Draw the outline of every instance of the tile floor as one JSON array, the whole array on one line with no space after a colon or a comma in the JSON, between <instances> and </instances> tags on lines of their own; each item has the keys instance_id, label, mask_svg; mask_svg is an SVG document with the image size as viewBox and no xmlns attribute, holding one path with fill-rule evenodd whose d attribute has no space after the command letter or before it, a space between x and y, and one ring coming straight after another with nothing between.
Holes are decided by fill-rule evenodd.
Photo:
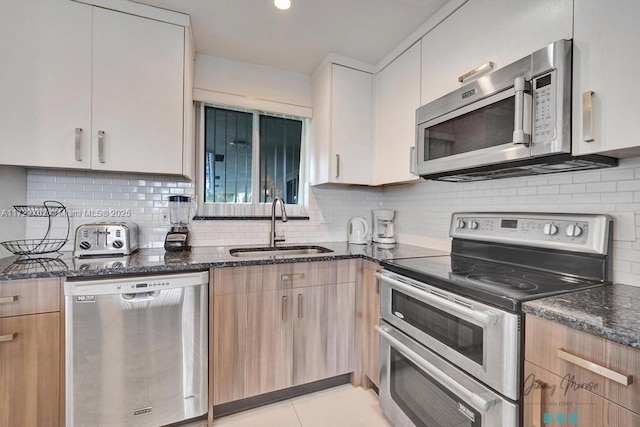
<instances>
[{"instance_id":1,"label":"tile floor","mask_svg":"<svg viewBox=\"0 0 640 427\"><path fill-rule=\"evenodd\" d=\"M235 414L220 418L213 423L213 427L390 427L380 412L377 395L371 390L367 390L347 384L336 387Z\"/></svg>"}]
</instances>

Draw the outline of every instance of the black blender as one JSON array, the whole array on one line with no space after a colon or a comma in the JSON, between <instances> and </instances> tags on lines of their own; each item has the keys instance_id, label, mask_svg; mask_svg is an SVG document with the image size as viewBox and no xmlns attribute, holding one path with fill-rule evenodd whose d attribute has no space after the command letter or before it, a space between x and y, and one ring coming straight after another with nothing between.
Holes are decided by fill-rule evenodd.
<instances>
[{"instance_id":1,"label":"black blender","mask_svg":"<svg viewBox=\"0 0 640 427\"><path fill-rule=\"evenodd\" d=\"M169 214L171 226L172 226L165 239L164 247L166 251L173 252L190 251L190 246L188 225L191 217L193 205L190 197L186 196L169 196Z\"/></svg>"}]
</instances>

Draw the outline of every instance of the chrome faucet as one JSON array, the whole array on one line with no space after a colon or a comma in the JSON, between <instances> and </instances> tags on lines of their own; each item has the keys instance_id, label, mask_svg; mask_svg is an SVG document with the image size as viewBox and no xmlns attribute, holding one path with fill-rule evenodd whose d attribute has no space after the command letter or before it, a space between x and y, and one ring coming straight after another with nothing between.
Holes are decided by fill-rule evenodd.
<instances>
[{"instance_id":1,"label":"chrome faucet","mask_svg":"<svg viewBox=\"0 0 640 427\"><path fill-rule=\"evenodd\" d=\"M275 247L277 242L285 242L284 236L279 238L276 236L275 225L275 215L276 205L278 201L280 201L281 211L281 218L282 222L287 222L288 220L286 213L284 201L279 197L275 197L272 203L271 218L270 240L269 247Z\"/></svg>"}]
</instances>

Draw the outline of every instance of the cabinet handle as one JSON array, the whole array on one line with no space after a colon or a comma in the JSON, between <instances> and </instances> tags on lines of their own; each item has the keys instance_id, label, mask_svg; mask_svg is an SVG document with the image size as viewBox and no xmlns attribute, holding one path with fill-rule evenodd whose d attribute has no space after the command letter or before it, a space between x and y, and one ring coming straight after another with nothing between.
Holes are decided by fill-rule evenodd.
<instances>
[{"instance_id":1,"label":"cabinet handle","mask_svg":"<svg viewBox=\"0 0 640 427\"><path fill-rule=\"evenodd\" d=\"M282 299L282 321L286 321L287 319L287 306L288 298L287 296L283 296Z\"/></svg>"},{"instance_id":2,"label":"cabinet handle","mask_svg":"<svg viewBox=\"0 0 640 427\"><path fill-rule=\"evenodd\" d=\"M336 154L336 178L339 178L340 176L340 155L338 154Z\"/></svg>"},{"instance_id":3,"label":"cabinet handle","mask_svg":"<svg viewBox=\"0 0 640 427\"><path fill-rule=\"evenodd\" d=\"M583 142L590 142L594 141L594 130L593 109L592 98L595 92L591 91L584 92L582 97L583 105L582 117L583 121Z\"/></svg>"},{"instance_id":4,"label":"cabinet handle","mask_svg":"<svg viewBox=\"0 0 640 427\"><path fill-rule=\"evenodd\" d=\"M303 316L303 296L302 294L298 294L298 318L302 318Z\"/></svg>"},{"instance_id":5,"label":"cabinet handle","mask_svg":"<svg viewBox=\"0 0 640 427\"><path fill-rule=\"evenodd\" d=\"M464 74L459 77L458 76L458 80L461 84L465 80L474 75L483 72L487 70L492 69L495 67L495 63L491 61L489 61L485 63Z\"/></svg>"},{"instance_id":6,"label":"cabinet handle","mask_svg":"<svg viewBox=\"0 0 640 427\"><path fill-rule=\"evenodd\" d=\"M416 147L410 147L410 173L414 175L416 175L417 162L416 157Z\"/></svg>"},{"instance_id":7,"label":"cabinet handle","mask_svg":"<svg viewBox=\"0 0 640 427\"><path fill-rule=\"evenodd\" d=\"M281 275L281 280L291 280L302 279L306 276L305 275L304 273L298 273L296 274L289 274Z\"/></svg>"},{"instance_id":8,"label":"cabinet handle","mask_svg":"<svg viewBox=\"0 0 640 427\"><path fill-rule=\"evenodd\" d=\"M532 392L532 407L534 408L532 411L532 427L543 427L543 390L547 388L547 384L539 380L534 381L535 386Z\"/></svg>"},{"instance_id":9,"label":"cabinet handle","mask_svg":"<svg viewBox=\"0 0 640 427\"><path fill-rule=\"evenodd\" d=\"M18 301L19 297L18 295L11 295L13 296L0 297L0 304L11 303L17 301Z\"/></svg>"},{"instance_id":10,"label":"cabinet handle","mask_svg":"<svg viewBox=\"0 0 640 427\"><path fill-rule=\"evenodd\" d=\"M81 148L81 140L82 128L75 128L75 160L78 161L82 161Z\"/></svg>"},{"instance_id":11,"label":"cabinet handle","mask_svg":"<svg viewBox=\"0 0 640 427\"><path fill-rule=\"evenodd\" d=\"M14 340L17 336L17 334L15 331L14 333L0 336L0 342L6 342Z\"/></svg>"},{"instance_id":12,"label":"cabinet handle","mask_svg":"<svg viewBox=\"0 0 640 427\"><path fill-rule=\"evenodd\" d=\"M514 82L515 99L514 120L513 143L529 146L531 139L531 135L524 132L525 124L525 116L524 111L525 93L529 92L530 83L523 78L525 77L517 77Z\"/></svg>"},{"instance_id":13,"label":"cabinet handle","mask_svg":"<svg viewBox=\"0 0 640 427\"><path fill-rule=\"evenodd\" d=\"M380 279L376 277L375 280L375 293L378 294L380 293Z\"/></svg>"},{"instance_id":14,"label":"cabinet handle","mask_svg":"<svg viewBox=\"0 0 640 427\"><path fill-rule=\"evenodd\" d=\"M105 132L100 130L98 132L98 159L100 163L105 163L104 150L104 144Z\"/></svg>"},{"instance_id":15,"label":"cabinet handle","mask_svg":"<svg viewBox=\"0 0 640 427\"><path fill-rule=\"evenodd\" d=\"M632 384L633 380L633 375L624 375L592 362L569 353L560 348L557 351L557 356L561 359L611 380L616 382L625 386Z\"/></svg>"}]
</instances>

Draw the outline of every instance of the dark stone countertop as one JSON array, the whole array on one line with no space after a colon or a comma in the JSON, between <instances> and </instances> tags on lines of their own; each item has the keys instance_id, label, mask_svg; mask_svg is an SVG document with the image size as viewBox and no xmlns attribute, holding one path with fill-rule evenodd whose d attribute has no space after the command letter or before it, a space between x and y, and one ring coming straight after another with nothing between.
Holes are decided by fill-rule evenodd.
<instances>
[{"instance_id":1,"label":"dark stone countertop","mask_svg":"<svg viewBox=\"0 0 640 427\"><path fill-rule=\"evenodd\" d=\"M0 259L0 281L54 277L98 277L129 274L147 274L206 270L213 267L228 267L283 263L321 261L355 258L362 258L377 262L386 259L447 255L449 252L409 245L397 244L390 247L376 244L362 245L350 245L345 242L321 242L308 245L327 247L334 252L308 255L288 255L269 257L232 257L228 250L232 248L244 248L253 246L240 246L194 247L190 252L180 253L168 253L163 249L142 249L128 257L74 259L71 252L64 252L58 257L52 256L35 259L22 258L15 256ZM286 244L281 246L299 246L295 244Z\"/></svg>"},{"instance_id":2,"label":"dark stone countertop","mask_svg":"<svg viewBox=\"0 0 640 427\"><path fill-rule=\"evenodd\" d=\"M523 305L523 311L528 314L556 322L584 332L635 348L640 349L640 314L638 310L640 306L640 287L619 284L615 284L527 302Z\"/></svg>"}]
</instances>

